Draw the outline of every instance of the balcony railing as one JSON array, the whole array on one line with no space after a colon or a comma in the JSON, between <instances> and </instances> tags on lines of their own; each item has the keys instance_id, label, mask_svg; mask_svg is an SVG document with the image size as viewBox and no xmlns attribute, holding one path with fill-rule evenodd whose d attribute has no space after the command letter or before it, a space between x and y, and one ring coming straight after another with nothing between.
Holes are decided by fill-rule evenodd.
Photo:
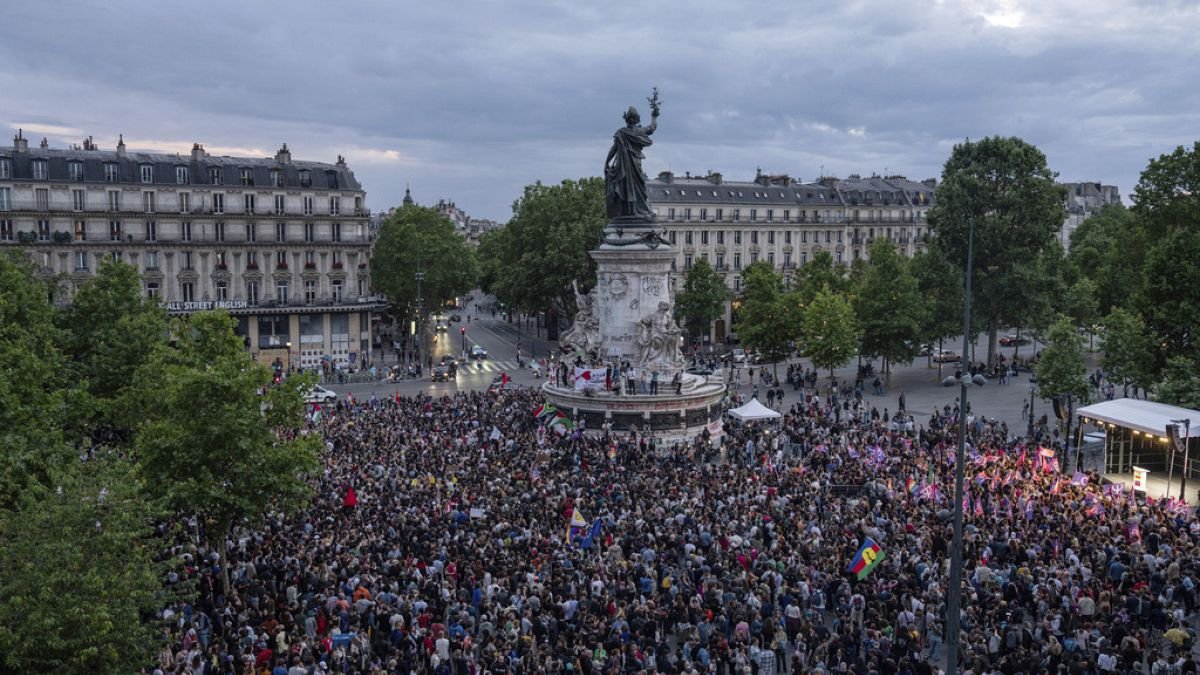
<instances>
[{"instance_id":1,"label":"balcony railing","mask_svg":"<svg viewBox=\"0 0 1200 675\"><path fill-rule=\"evenodd\" d=\"M159 203L149 210L140 202L135 205L113 207L109 204L93 205L85 209L78 209L72 204L59 205L39 202L35 200L15 199L0 206L0 211L43 213L118 215L134 217L155 216L167 218L193 216L220 216L224 218L313 218L322 219L351 218L365 218L371 215L371 209L356 209L347 213L324 213L315 211L307 212L297 210L280 212L273 209L235 210L227 208L215 209L210 206L191 206L184 209Z\"/></svg>"}]
</instances>

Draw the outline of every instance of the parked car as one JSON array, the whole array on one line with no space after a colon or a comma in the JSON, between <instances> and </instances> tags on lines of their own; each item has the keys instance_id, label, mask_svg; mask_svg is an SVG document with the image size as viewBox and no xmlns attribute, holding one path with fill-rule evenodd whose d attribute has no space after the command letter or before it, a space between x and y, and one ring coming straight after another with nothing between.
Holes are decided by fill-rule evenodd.
<instances>
[{"instance_id":1,"label":"parked car","mask_svg":"<svg viewBox=\"0 0 1200 675\"><path fill-rule=\"evenodd\" d=\"M941 363L953 362L957 362L961 360L961 355L951 350L934 350L932 357L933 361Z\"/></svg>"},{"instance_id":2,"label":"parked car","mask_svg":"<svg viewBox=\"0 0 1200 675\"><path fill-rule=\"evenodd\" d=\"M305 400L307 404L331 404L337 400L337 394L319 385L314 385L311 391L306 395Z\"/></svg>"},{"instance_id":3,"label":"parked car","mask_svg":"<svg viewBox=\"0 0 1200 675\"><path fill-rule=\"evenodd\" d=\"M999 339L999 344L1006 347L1010 346L1025 345L1030 344L1030 339L1024 336L1012 335L1005 335Z\"/></svg>"},{"instance_id":4,"label":"parked car","mask_svg":"<svg viewBox=\"0 0 1200 675\"><path fill-rule=\"evenodd\" d=\"M450 368L448 365L440 364L433 367L431 374L431 381L436 382L445 382L450 380Z\"/></svg>"},{"instance_id":5,"label":"parked car","mask_svg":"<svg viewBox=\"0 0 1200 675\"><path fill-rule=\"evenodd\" d=\"M736 364L740 364L745 363L747 356L745 349L741 348L735 348L728 353L722 356L722 360Z\"/></svg>"},{"instance_id":6,"label":"parked car","mask_svg":"<svg viewBox=\"0 0 1200 675\"><path fill-rule=\"evenodd\" d=\"M482 346L477 344L472 347L470 351L470 358L478 360L486 360L488 357L488 352Z\"/></svg>"},{"instance_id":7,"label":"parked car","mask_svg":"<svg viewBox=\"0 0 1200 675\"><path fill-rule=\"evenodd\" d=\"M461 319L460 315L456 314L451 314L449 318L449 321L453 323L457 323L461 321Z\"/></svg>"},{"instance_id":8,"label":"parked car","mask_svg":"<svg viewBox=\"0 0 1200 675\"><path fill-rule=\"evenodd\" d=\"M918 354L921 356L930 356L934 354L937 350L935 346L931 344L922 344L919 348Z\"/></svg>"}]
</instances>

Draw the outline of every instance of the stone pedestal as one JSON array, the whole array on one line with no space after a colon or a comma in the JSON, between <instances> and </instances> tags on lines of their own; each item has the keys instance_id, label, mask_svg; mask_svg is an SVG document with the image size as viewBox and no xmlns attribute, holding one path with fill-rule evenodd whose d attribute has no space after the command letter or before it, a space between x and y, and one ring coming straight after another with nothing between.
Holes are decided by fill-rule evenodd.
<instances>
[{"instance_id":1,"label":"stone pedestal","mask_svg":"<svg viewBox=\"0 0 1200 675\"><path fill-rule=\"evenodd\" d=\"M607 361L628 361L638 367L657 369L668 380L683 367L679 343L668 349L656 349L648 355L641 343L647 330L658 324L662 313L673 314L674 304L670 289L671 264L676 252L668 245L649 246L643 243L617 245L607 242L589 253L597 264L597 282L594 299L600 329L598 355Z\"/></svg>"}]
</instances>

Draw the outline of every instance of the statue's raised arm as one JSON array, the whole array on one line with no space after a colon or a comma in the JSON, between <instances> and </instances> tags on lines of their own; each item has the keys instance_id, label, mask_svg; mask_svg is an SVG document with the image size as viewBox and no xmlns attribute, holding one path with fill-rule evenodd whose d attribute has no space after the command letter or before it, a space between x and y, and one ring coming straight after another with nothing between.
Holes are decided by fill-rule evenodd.
<instances>
[{"instance_id":1,"label":"statue's raised arm","mask_svg":"<svg viewBox=\"0 0 1200 675\"><path fill-rule=\"evenodd\" d=\"M648 99L652 118L651 125L642 126L640 115L632 105L624 114L626 125L615 132L613 144L606 159L605 170L607 215L615 223L630 225L653 223L654 219L653 212L649 207L645 175L642 169L643 150L652 144L650 137L657 128L657 119L660 113L660 103L656 87Z\"/></svg>"}]
</instances>

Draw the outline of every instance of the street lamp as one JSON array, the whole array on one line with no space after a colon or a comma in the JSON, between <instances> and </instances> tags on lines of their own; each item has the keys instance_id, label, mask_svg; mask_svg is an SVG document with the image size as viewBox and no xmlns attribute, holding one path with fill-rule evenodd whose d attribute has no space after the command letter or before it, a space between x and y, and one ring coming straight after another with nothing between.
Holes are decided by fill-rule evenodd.
<instances>
[{"instance_id":1,"label":"street lamp","mask_svg":"<svg viewBox=\"0 0 1200 675\"><path fill-rule=\"evenodd\" d=\"M1034 408L1036 388L1036 378L1031 372L1030 379L1030 395L1028 415L1028 422L1027 441L1032 444L1034 433Z\"/></svg>"},{"instance_id":2,"label":"street lamp","mask_svg":"<svg viewBox=\"0 0 1200 675\"><path fill-rule=\"evenodd\" d=\"M1180 500L1186 499L1186 492L1187 471L1189 454L1190 418L1184 419L1179 419L1171 420L1172 424L1168 429L1168 434L1173 446L1173 454L1182 449L1184 456L1183 464L1181 473ZM1184 432L1182 437L1179 436L1178 429L1179 425L1184 425ZM1173 472L1173 455L1169 465ZM1168 494L1169 490L1170 477L1168 479Z\"/></svg>"},{"instance_id":3,"label":"street lamp","mask_svg":"<svg viewBox=\"0 0 1200 675\"><path fill-rule=\"evenodd\" d=\"M956 675L960 648L960 616L963 557L963 508L965 457L967 389L971 381L969 377L970 317L974 224L974 217L968 217L968 246L965 275L965 286L963 320L963 345L958 440L956 453L953 522L953 539L950 553L951 557L950 576L947 598L947 628L946 632L947 662L946 672L950 675Z\"/></svg>"},{"instance_id":4,"label":"street lamp","mask_svg":"<svg viewBox=\"0 0 1200 675\"><path fill-rule=\"evenodd\" d=\"M465 326L460 328L460 332L462 343L462 352L465 358L467 351L465 337Z\"/></svg>"}]
</instances>

